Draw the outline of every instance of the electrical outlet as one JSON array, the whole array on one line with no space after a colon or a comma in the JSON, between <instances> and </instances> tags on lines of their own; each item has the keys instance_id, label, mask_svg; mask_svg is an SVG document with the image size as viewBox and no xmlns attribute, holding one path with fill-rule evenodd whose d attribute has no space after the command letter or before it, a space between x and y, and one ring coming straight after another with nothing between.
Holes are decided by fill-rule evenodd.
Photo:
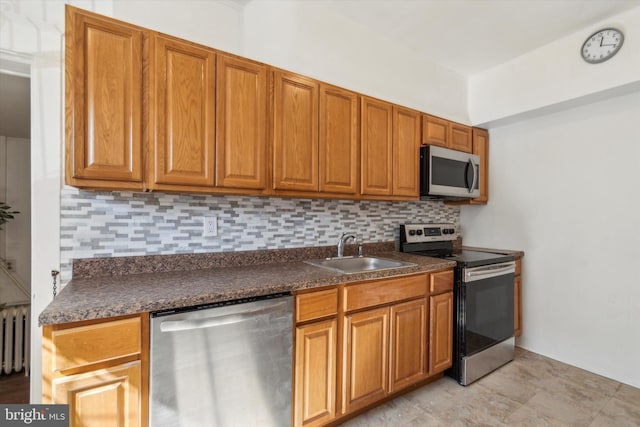
<instances>
[{"instance_id":1,"label":"electrical outlet","mask_svg":"<svg viewBox=\"0 0 640 427\"><path fill-rule=\"evenodd\" d=\"M217 218L218 217L212 216L210 217L204 217L204 222L203 220L204 225L203 234L204 237L215 237L218 235Z\"/></svg>"},{"instance_id":2,"label":"electrical outlet","mask_svg":"<svg viewBox=\"0 0 640 427\"><path fill-rule=\"evenodd\" d=\"M11 259L7 259L9 260L6 260L6 269L11 272L15 272L15 265L16 261Z\"/></svg>"}]
</instances>

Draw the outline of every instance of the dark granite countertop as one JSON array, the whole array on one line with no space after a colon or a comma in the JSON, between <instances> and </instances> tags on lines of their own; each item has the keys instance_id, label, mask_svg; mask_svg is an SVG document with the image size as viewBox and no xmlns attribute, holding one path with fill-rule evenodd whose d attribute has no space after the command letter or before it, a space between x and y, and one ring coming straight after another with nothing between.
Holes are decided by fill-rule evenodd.
<instances>
[{"instance_id":1,"label":"dark granite countertop","mask_svg":"<svg viewBox=\"0 0 640 427\"><path fill-rule=\"evenodd\" d=\"M75 260L73 278L39 316L39 322L43 325L104 318L198 305L241 298L259 296L384 277L431 271L452 267L456 262L429 257L412 255L396 252L392 242L384 244L365 245L365 254L410 262L417 265L387 270L347 275L309 265L302 260L333 256L334 247L330 247L209 254L176 255Z\"/></svg>"}]
</instances>

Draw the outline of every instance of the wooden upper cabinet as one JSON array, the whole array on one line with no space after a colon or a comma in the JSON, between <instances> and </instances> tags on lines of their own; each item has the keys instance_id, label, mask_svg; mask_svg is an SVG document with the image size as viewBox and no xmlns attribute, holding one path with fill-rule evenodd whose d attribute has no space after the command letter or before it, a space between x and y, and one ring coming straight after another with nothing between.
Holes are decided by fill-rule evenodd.
<instances>
[{"instance_id":1,"label":"wooden upper cabinet","mask_svg":"<svg viewBox=\"0 0 640 427\"><path fill-rule=\"evenodd\" d=\"M67 6L66 11L66 25L65 90L66 102L65 121L66 143L66 184L83 187L143 189L142 156L143 48L145 33L141 28Z\"/></svg>"},{"instance_id":2,"label":"wooden upper cabinet","mask_svg":"<svg viewBox=\"0 0 640 427\"><path fill-rule=\"evenodd\" d=\"M320 192L351 194L355 195L358 191L359 153L358 114L358 95L353 92L324 84L320 84L319 150Z\"/></svg>"},{"instance_id":3,"label":"wooden upper cabinet","mask_svg":"<svg viewBox=\"0 0 640 427\"><path fill-rule=\"evenodd\" d=\"M401 107L393 106L393 195L398 196L419 197L419 151L421 136L421 116L419 112Z\"/></svg>"},{"instance_id":4,"label":"wooden upper cabinet","mask_svg":"<svg viewBox=\"0 0 640 427\"><path fill-rule=\"evenodd\" d=\"M423 129L422 140L422 145L433 145L440 146L460 151L472 153L472 134L471 127L429 115L423 113L422 118Z\"/></svg>"},{"instance_id":5,"label":"wooden upper cabinet","mask_svg":"<svg viewBox=\"0 0 640 427\"><path fill-rule=\"evenodd\" d=\"M449 147L449 123L447 120L432 116L423 114L422 118L423 124L422 145L433 145L445 147Z\"/></svg>"},{"instance_id":6,"label":"wooden upper cabinet","mask_svg":"<svg viewBox=\"0 0 640 427\"><path fill-rule=\"evenodd\" d=\"M283 71L274 71L273 112L273 189L278 190L318 191L319 187L318 174L318 100L319 85L315 80Z\"/></svg>"},{"instance_id":7,"label":"wooden upper cabinet","mask_svg":"<svg viewBox=\"0 0 640 427\"><path fill-rule=\"evenodd\" d=\"M473 148L472 143L472 129L471 127L452 122L450 122L449 127L449 148L465 152L471 153Z\"/></svg>"},{"instance_id":8,"label":"wooden upper cabinet","mask_svg":"<svg viewBox=\"0 0 640 427\"><path fill-rule=\"evenodd\" d=\"M216 186L232 188L266 189L267 181L267 69L265 65L233 57L218 55L217 59L216 82Z\"/></svg>"},{"instance_id":9,"label":"wooden upper cabinet","mask_svg":"<svg viewBox=\"0 0 640 427\"><path fill-rule=\"evenodd\" d=\"M489 133L483 129L473 128L473 154L480 156L480 168L479 185L480 195L476 198L470 201L471 204L484 204L488 203L488 194L489 190L488 185L488 170L489 164L488 160L489 152Z\"/></svg>"},{"instance_id":10,"label":"wooden upper cabinet","mask_svg":"<svg viewBox=\"0 0 640 427\"><path fill-rule=\"evenodd\" d=\"M363 96L361 102L361 193L365 195L392 196L393 188L392 184L393 176L393 137L392 133L393 111L392 104Z\"/></svg>"},{"instance_id":11,"label":"wooden upper cabinet","mask_svg":"<svg viewBox=\"0 0 640 427\"><path fill-rule=\"evenodd\" d=\"M149 188L172 189L182 185L187 190L192 187L212 187L214 183L214 153L215 135L214 131L215 117L214 105L215 81L215 54L213 50L184 41L163 35L157 34L153 39L152 101L150 106L155 138L150 145L150 171Z\"/></svg>"}]
</instances>

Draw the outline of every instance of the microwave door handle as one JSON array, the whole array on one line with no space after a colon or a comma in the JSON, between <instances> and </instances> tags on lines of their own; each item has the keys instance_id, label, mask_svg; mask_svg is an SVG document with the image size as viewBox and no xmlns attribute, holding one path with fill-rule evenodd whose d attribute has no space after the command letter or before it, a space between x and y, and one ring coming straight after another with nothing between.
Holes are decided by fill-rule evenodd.
<instances>
[{"instance_id":1,"label":"microwave door handle","mask_svg":"<svg viewBox=\"0 0 640 427\"><path fill-rule=\"evenodd\" d=\"M469 162L470 161L472 167L473 175L473 179L471 187L469 190L469 191L471 194L474 190L475 189L478 178L478 170L476 164L470 158Z\"/></svg>"},{"instance_id":2,"label":"microwave door handle","mask_svg":"<svg viewBox=\"0 0 640 427\"><path fill-rule=\"evenodd\" d=\"M469 158L467 168L467 180L466 180L468 187L468 193L472 193L475 187L477 180L477 169L475 164L471 158ZM468 185L469 180L468 179L468 172L470 168L472 172L472 176L471 185Z\"/></svg>"}]
</instances>

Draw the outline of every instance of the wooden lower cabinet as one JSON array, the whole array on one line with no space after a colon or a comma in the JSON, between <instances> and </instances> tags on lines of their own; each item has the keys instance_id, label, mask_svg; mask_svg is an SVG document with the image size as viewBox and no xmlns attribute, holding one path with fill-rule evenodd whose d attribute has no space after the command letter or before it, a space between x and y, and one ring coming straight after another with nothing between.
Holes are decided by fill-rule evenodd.
<instances>
[{"instance_id":1,"label":"wooden lower cabinet","mask_svg":"<svg viewBox=\"0 0 640 427\"><path fill-rule=\"evenodd\" d=\"M430 320L429 345L429 374L432 375L443 371L452 366L452 345L453 323L453 292L447 292L430 296L429 301Z\"/></svg>"},{"instance_id":2,"label":"wooden lower cabinet","mask_svg":"<svg viewBox=\"0 0 640 427\"><path fill-rule=\"evenodd\" d=\"M336 402L336 364L337 324L336 318L303 326L296 327L295 334L296 339L295 358L294 389L295 395L294 426L319 426L335 418Z\"/></svg>"},{"instance_id":3,"label":"wooden lower cabinet","mask_svg":"<svg viewBox=\"0 0 640 427\"><path fill-rule=\"evenodd\" d=\"M344 337L343 348L344 354L342 408L343 413L350 412L381 399L386 396L388 388L388 359L389 349L388 340L389 308L381 308L345 316L344 323Z\"/></svg>"},{"instance_id":4,"label":"wooden lower cabinet","mask_svg":"<svg viewBox=\"0 0 640 427\"><path fill-rule=\"evenodd\" d=\"M140 399L141 377L141 361L134 361L128 363L84 373L62 377L52 380L52 393L53 401L58 404L69 404L70 426L74 427L85 426L113 426L132 427L141 425L141 410Z\"/></svg>"},{"instance_id":5,"label":"wooden lower cabinet","mask_svg":"<svg viewBox=\"0 0 640 427\"><path fill-rule=\"evenodd\" d=\"M522 335L522 288L521 265L521 259L516 259L516 268L514 280L514 336L518 337Z\"/></svg>"},{"instance_id":6,"label":"wooden lower cabinet","mask_svg":"<svg viewBox=\"0 0 640 427\"><path fill-rule=\"evenodd\" d=\"M342 284L334 288L315 291L302 291L296 295L293 424L297 426L335 425L396 394L439 377L452 361L453 305L453 270L448 269L429 273L421 273Z\"/></svg>"},{"instance_id":7,"label":"wooden lower cabinet","mask_svg":"<svg viewBox=\"0 0 640 427\"><path fill-rule=\"evenodd\" d=\"M42 403L47 404L69 404L70 427L98 426L143 427L148 425L148 382L149 322L148 313L144 315L43 326L43 390Z\"/></svg>"},{"instance_id":8,"label":"wooden lower cabinet","mask_svg":"<svg viewBox=\"0 0 640 427\"><path fill-rule=\"evenodd\" d=\"M425 298L393 306L390 310L390 369L389 392L397 391L422 379L427 376L426 359L427 334L426 303Z\"/></svg>"}]
</instances>

